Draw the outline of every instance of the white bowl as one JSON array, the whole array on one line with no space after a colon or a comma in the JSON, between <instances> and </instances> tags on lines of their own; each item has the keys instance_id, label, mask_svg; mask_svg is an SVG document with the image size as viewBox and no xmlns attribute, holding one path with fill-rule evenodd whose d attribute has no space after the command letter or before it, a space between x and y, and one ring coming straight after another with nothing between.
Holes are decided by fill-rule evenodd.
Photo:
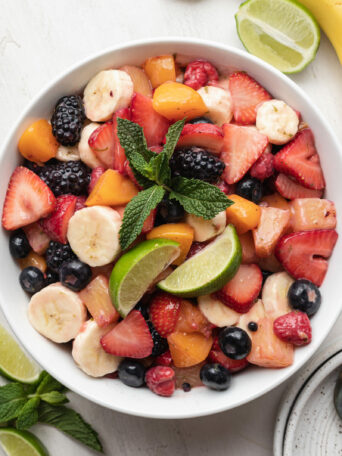
<instances>
[{"instance_id":1,"label":"white bowl","mask_svg":"<svg viewBox=\"0 0 342 456\"><path fill-rule=\"evenodd\" d=\"M57 345L47 340L36 332L29 323L26 313L28 298L19 286L18 279L19 269L9 254L7 233L2 230L0 242L2 255L2 269L0 277L0 303L7 319L17 337L36 360L51 374L72 390L92 401L109 408L134 415L156 418L186 418L212 414L233 408L248 402L271 390L291 376L319 347L340 313L342 302L338 284L342 276L342 251L339 240L330 263L328 273L322 288L323 301L320 311L312 320L313 340L310 345L296 350L295 361L291 367L279 370L252 368L234 376L230 390L220 393L204 388L195 388L189 394L179 390L173 397L167 399L154 395L147 389L136 389L127 387L118 381L107 379L94 379L85 375L73 362L70 351L70 345ZM58 97L81 90L92 76L102 69L130 64L141 64L147 57L167 53L180 53L210 60L219 68L238 69L246 71L263 85L274 97L283 99L300 112L314 132L327 183L326 197L334 201L338 209L342 207L342 153L336 137L328 124L304 92L290 79L269 65L245 52L220 44L197 39L179 38L142 40L118 46L92 57L78 64L51 83L37 96L19 119L1 150L0 177L0 205L2 206L9 177L19 161L17 143L21 133L34 119L44 117L48 118ZM337 214L340 221L342 213L341 209Z\"/></svg>"}]
</instances>

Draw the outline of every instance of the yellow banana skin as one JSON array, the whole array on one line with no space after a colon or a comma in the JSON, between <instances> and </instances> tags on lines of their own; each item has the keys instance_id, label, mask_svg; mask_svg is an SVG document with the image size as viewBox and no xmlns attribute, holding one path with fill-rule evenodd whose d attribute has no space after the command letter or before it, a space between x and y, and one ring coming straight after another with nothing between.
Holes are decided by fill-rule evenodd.
<instances>
[{"instance_id":1,"label":"yellow banana skin","mask_svg":"<svg viewBox=\"0 0 342 456\"><path fill-rule=\"evenodd\" d=\"M300 2L310 10L330 40L335 49L341 63L342 63L342 0L300 0Z\"/></svg>"}]
</instances>

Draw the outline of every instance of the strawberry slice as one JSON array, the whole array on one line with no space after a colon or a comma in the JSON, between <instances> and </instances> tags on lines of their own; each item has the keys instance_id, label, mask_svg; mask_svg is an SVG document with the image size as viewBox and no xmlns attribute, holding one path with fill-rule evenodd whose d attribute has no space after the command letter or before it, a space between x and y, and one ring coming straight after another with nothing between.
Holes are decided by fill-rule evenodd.
<instances>
[{"instance_id":1,"label":"strawberry slice","mask_svg":"<svg viewBox=\"0 0 342 456\"><path fill-rule=\"evenodd\" d=\"M315 146L313 133L309 128L305 128L297 133L293 140L291 141L276 154L274 158L274 166L276 170L294 177L298 183L307 188L318 190L325 188L325 182L322 170L320 164L320 160Z\"/></svg>"},{"instance_id":2,"label":"strawberry slice","mask_svg":"<svg viewBox=\"0 0 342 456\"><path fill-rule=\"evenodd\" d=\"M131 103L131 120L140 125L143 129L146 140L148 146L153 146L161 144L169 128L169 121L154 110L152 104L152 99L139 93L134 93Z\"/></svg>"},{"instance_id":3,"label":"strawberry slice","mask_svg":"<svg viewBox=\"0 0 342 456\"><path fill-rule=\"evenodd\" d=\"M299 184L289 177L284 174L280 173L275 179L274 184L279 194L285 198L292 200L298 198L319 198L323 195L323 190L319 190L309 189Z\"/></svg>"},{"instance_id":4,"label":"strawberry slice","mask_svg":"<svg viewBox=\"0 0 342 456\"><path fill-rule=\"evenodd\" d=\"M184 126L177 144L177 147L181 147L196 146L201 147L215 154L219 154L221 152L223 145L223 134L221 128L215 125L207 123L203 123L199 124L187 124Z\"/></svg>"},{"instance_id":5,"label":"strawberry slice","mask_svg":"<svg viewBox=\"0 0 342 456\"><path fill-rule=\"evenodd\" d=\"M279 240L275 250L275 254L277 258L290 275L296 279L303 278L308 279L318 286L322 284L328 268L328 264L327 260L331 255L338 237L337 231L330 229L325 230L319 230L295 232L284 236Z\"/></svg>"},{"instance_id":6,"label":"strawberry slice","mask_svg":"<svg viewBox=\"0 0 342 456\"><path fill-rule=\"evenodd\" d=\"M100 166L93 168L91 173L90 182L88 188L88 193L90 194L97 182L100 177L106 170L104 167Z\"/></svg>"},{"instance_id":7,"label":"strawberry slice","mask_svg":"<svg viewBox=\"0 0 342 456\"><path fill-rule=\"evenodd\" d=\"M113 121L113 125L115 141L114 152L114 169L115 169L122 174L126 173L125 172L125 166L126 157L125 152L123 148L120 143L119 139L117 135L117 118L128 119L126 120L131 120L131 114L129 108L124 108L119 110L114 114Z\"/></svg>"},{"instance_id":8,"label":"strawberry slice","mask_svg":"<svg viewBox=\"0 0 342 456\"><path fill-rule=\"evenodd\" d=\"M101 344L104 350L108 353L118 356L136 358L138 359L145 358L151 355L153 347L153 340L147 324L141 313L137 310L133 310L126 318L119 323L108 333L101 338Z\"/></svg>"},{"instance_id":9,"label":"strawberry slice","mask_svg":"<svg viewBox=\"0 0 342 456\"><path fill-rule=\"evenodd\" d=\"M262 273L260 268L255 264L241 264L236 274L221 290L216 293L217 297L225 304L237 312L242 313L248 312L253 305L261 290L262 284Z\"/></svg>"},{"instance_id":10,"label":"strawberry slice","mask_svg":"<svg viewBox=\"0 0 342 456\"><path fill-rule=\"evenodd\" d=\"M222 351L219 345L218 336L216 336L213 343L211 350L208 357L211 362L220 364L233 373L241 370L248 366L248 362L246 358L239 360L234 360L226 356Z\"/></svg>"},{"instance_id":11,"label":"strawberry slice","mask_svg":"<svg viewBox=\"0 0 342 456\"><path fill-rule=\"evenodd\" d=\"M82 209L86 207L85 203L87 198L86 196L78 196L76 201L75 208L75 212Z\"/></svg>"},{"instance_id":12,"label":"strawberry slice","mask_svg":"<svg viewBox=\"0 0 342 456\"><path fill-rule=\"evenodd\" d=\"M151 231L154 226L157 211L156 209L152 209L150 213L146 219L145 220L142 228L141 231L142 234L149 233L147 232Z\"/></svg>"},{"instance_id":13,"label":"strawberry slice","mask_svg":"<svg viewBox=\"0 0 342 456\"><path fill-rule=\"evenodd\" d=\"M263 102L271 99L270 94L257 82L245 72L234 72L229 79L229 89L232 97L233 105L233 113L235 121L240 124L246 125L251 124L255 124L256 120L256 109L259 104Z\"/></svg>"},{"instance_id":14,"label":"strawberry slice","mask_svg":"<svg viewBox=\"0 0 342 456\"><path fill-rule=\"evenodd\" d=\"M161 292L161 293L156 294L151 303L149 311L150 318L154 326L157 331L162 337L166 337L173 332L174 329L180 314L181 299L166 293Z\"/></svg>"},{"instance_id":15,"label":"strawberry slice","mask_svg":"<svg viewBox=\"0 0 342 456\"><path fill-rule=\"evenodd\" d=\"M221 155L221 158L224 162L226 166L222 176L229 185L238 182L248 171L263 153L268 144L268 138L264 135L260 133L254 128L234 125L230 124L224 124L223 127L224 139L224 143Z\"/></svg>"},{"instance_id":16,"label":"strawberry slice","mask_svg":"<svg viewBox=\"0 0 342 456\"><path fill-rule=\"evenodd\" d=\"M108 121L97 128L90 136L88 140L89 146L100 161L108 168L114 169L115 138L113 123L112 121Z\"/></svg>"},{"instance_id":17,"label":"strawberry slice","mask_svg":"<svg viewBox=\"0 0 342 456\"><path fill-rule=\"evenodd\" d=\"M56 199L49 187L32 171L25 167L19 166L14 171L10 179L5 198L2 217L2 226L8 230L13 230L31 224L48 215L55 209Z\"/></svg>"},{"instance_id":18,"label":"strawberry slice","mask_svg":"<svg viewBox=\"0 0 342 456\"><path fill-rule=\"evenodd\" d=\"M68 194L57 197L56 202L56 207L53 213L52 213L46 218L41 221L41 225L43 229L48 235L52 240L65 244L67 243L67 233L69 221L75 211L76 201L77 203L77 197L73 195Z\"/></svg>"}]
</instances>

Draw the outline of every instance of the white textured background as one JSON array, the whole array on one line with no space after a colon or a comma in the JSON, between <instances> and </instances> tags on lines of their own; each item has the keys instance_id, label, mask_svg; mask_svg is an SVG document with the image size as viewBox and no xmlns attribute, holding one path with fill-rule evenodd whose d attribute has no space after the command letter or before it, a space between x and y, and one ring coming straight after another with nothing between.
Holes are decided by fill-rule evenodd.
<instances>
[{"instance_id":1,"label":"white textured background","mask_svg":"<svg viewBox=\"0 0 342 456\"><path fill-rule=\"evenodd\" d=\"M236 0L11 0L0 0L0 142L5 137L9 129L22 110L43 86L74 63L102 49L128 40L158 36L190 36L214 40L242 48L235 29L234 14L241 2ZM225 456L272 456L273 428L279 400L285 384L274 391L251 403L235 410L206 418L175 421L162 421L131 417L103 409L71 393L72 404L100 432L107 456L202 456L206 455ZM324 36L316 59L307 69L293 78L310 96L327 118L342 141L342 68L328 40ZM96 454L49 427L37 426L34 430L47 446L52 456L85 456ZM341 318L330 335L341 333L342 323Z\"/></svg>"}]
</instances>

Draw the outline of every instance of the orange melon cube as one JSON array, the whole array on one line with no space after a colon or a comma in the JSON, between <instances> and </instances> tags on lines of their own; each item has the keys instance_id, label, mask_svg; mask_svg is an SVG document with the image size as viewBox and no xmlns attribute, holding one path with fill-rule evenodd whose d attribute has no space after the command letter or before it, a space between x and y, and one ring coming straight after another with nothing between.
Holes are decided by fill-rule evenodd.
<instances>
[{"instance_id":1,"label":"orange melon cube","mask_svg":"<svg viewBox=\"0 0 342 456\"><path fill-rule=\"evenodd\" d=\"M262 202L267 203L268 206L276 208L285 210L289 210L290 208L289 202L283 197L278 193L274 193L274 194L264 196L262 199Z\"/></svg>"},{"instance_id":2,"label":"orange melon cube","mask_svg":"<svg viewBox=\"0 0 342 456\"><path fill-rule=\"evenodd\" d=\"M180 249L180 256L171 264L179 265L184 262L192 244L194 236L194 232L193 228L189 225L185 223L171 223L167 224L161 225L152 229L146 236L147 239L163 238L173 240L179 243Z\"/></svg>"},{"instance_id":3,"label":"orange melon cube","mask_svg":"<svg viewBox=\"0 0 342 456\"><path fill-rule=\"evenodd\" d=\"M239 236L239 238L242 250L242 261L240 261L244 264L247 264L256 263L258 259L256 254L253 237L251 232L249 231Z\"/></svg>"},{"instance_id":4,"label":"orange melon cube","mask_svg":"<svg viewBox=\"0 0 342 456\"><path fill-rule=\"evenodd\" d=\"M109 206L121 205L129 202L132 198L138 194L138 189L131 180L125 177L115 170L108 169L101 175L87 199L85 203L86 206L102 205Z\"/></svg>"},{"instance_id":5,"label":"orange melon cube","mask_svg":"<svg viewBox=\"0 0 342 456\"><path fill-rule=\"evenodd\" d=\"M290 220L290 211L271 207L261 207L261 214L260 221L257 228L253 230L253 236L255 247L257 257L267 257L272 253L278 240L288 229Z\"/></svg>"},{"instance_id":6,"label":"orange melon cube","mask_svg":"<svg viewBox=\"0 0 342 456\"><path fill-rule=\"evenodd\" d=\"M336 226L336 209L333 202L325 199L315 198L298 198L290 202L291 214L291 224L293 231L301 231L321 229L334 229Z\"/></svg>"},{"instance_id":7,"label":"orange melon cube","mask_svg":"<svg viewBox=\"0 0 342 456\"><path fill-rule=\"evenodd\" d=\"M120 70L124 71L131 77L133 84L133 88L134 92L139 93L148 97L152 99L152 90L151 83L144 70L138 67L130 65L126 65L122 67L121 66Z\"/></svg>"},{"instance_id":8,"label":"orange melon cube","mask_svg":"<svg viewBox=\"0 0 342 456\"><path fill-rule=\"evenodd\" d=\"M18 260L19 265L21 269L23 269L30 266L35 267L42 271L43 273L47 270L47 265L44 257L40 255L33 251L31 251L26 257Z\"/></svg>"},{"instance_id":9,"label":"orange melon cube","mask_svg":"<svg viewBox=\"0 0 342 456\"><path fill-rule=\"evenodd\" d=\"M173 333L167 337L172 359L175 366L180 368L193 366L200 363L206 359L209 353L213 343L213 338L206 338L202 333L193 333L189 334L185 333Z\"/></svg>"},{"instance_id":10,"label":"orange melon cube","mask_svg":"<svg viewBox=\"0 0 342 456\"><path fill-rule=\"evenodd\" d=\"M226 209L227 223L232 223L235 227L239 235L244 234L244 233L257 227L260 221L261 209L259 206L248 200L236 194L232 194L227 197L235 203Z\"/></svg>"},{"instance_id":11,"label":"orange melon cube","mask_svg":"<svg viewBox=\"0 0 342 456\"><path fill-rule=\"evenodd\" d=\"M39 163L48 161L56 155L59 145L52 133L52 127L46 119L41 119L36 121L27 128L19 139L18 147L21 154L26 159Z\"/></svg>"},{"instance_id":12,"label":"orange melon cube","mask_svg":"<svg viewBox=\"0 0 342 456\"><path fill-rule=\"evenodd\" d=\"M153 97L153 107L155 111L170 120L179 120L185 118L189 120L203 115L208 112L208 110L201 96L193 88L177 82L166 82L158 87L155 91Z\"/></svg>"},{"instance_id":13,"label":"orange melon cube","mask_svg":"<svg viewBox=\"0 0 342 456\"><path fill-rule=\"evenodd\" d=\"M160 56L152 57L147 59L144 64L143 67L147 75L151 82L153 89L168 81L176 81L176 68L174 58L172 55L162 55Z\"/></svg>"}]
</instances>

